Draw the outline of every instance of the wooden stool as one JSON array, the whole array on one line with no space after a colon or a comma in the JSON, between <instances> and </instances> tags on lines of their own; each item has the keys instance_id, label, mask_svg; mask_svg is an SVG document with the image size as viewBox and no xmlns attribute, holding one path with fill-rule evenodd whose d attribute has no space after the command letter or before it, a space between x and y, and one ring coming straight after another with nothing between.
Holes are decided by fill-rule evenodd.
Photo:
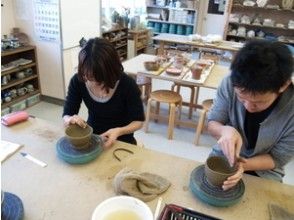
<instances>
[{"instance_id":1,"label":"wooden stool","mask_svg":"<svg viewBox=\"0 0 294 220\"><path fill-rule=\"evenodd\" d=\"M211 99L207 99L209 100L204 100L202 103L203 109L201 111L197 127L196 132L196 134L194 142L195 145L198 145L200 136L203 130L205 121L206 114L210 109L213 103L213 100Z\"/></svg>"},{"instance_id":2,"label":"wooden stool","mask_svg":"<svg viewBox=\"0 0 294 220\"><path fill-rule=\"evenodd\" d=\"M172 139L173 137L173 131L175 123L175 116L176 106L178 106L179 110L179 119L181 115L182 98L181 95L173 91L167 90L158 90L150 93L150 97L148 100L146 112L146 118L145 122L144 127L145 132L148 132L148 126L150 118L151 110L151 102L154 101L156 102L156 110L155 114L159 117L159 103L165 103L169 104L169 109L168 130L168 139Z\"/></svg>"},{"instance_id":3,"label":"wooden stool","mask_svg":"<svg viewBox=\"0 0 294 220\"><path fill-rule=\"evenodd\" d=\"M147 103L148 100L151 92L152 90L152 82L151 78L146 77L141 75L138 73L136 77L136 82L141 91L141 98L143 102Z\"/></svg>"},{"instance_id":4,"label":"wooden stool","mask_svg":"<svg viewBox=\"0 0 294 220\"><path fill-rule=\"evenodd\" d=\"M190 97L190 102L188 103L189 109L188 118L191 119L192 117L194 107L197 102L199 94L199 87L196 87L191 85L187 85L175 82L174 82L172 86L171 85L171 90L177 92L179 95L180 93L180 89L182 86L185 87L189 88L191 90ZM176 87L176 91L175 89Z\"/></svg>"}]
</instances>

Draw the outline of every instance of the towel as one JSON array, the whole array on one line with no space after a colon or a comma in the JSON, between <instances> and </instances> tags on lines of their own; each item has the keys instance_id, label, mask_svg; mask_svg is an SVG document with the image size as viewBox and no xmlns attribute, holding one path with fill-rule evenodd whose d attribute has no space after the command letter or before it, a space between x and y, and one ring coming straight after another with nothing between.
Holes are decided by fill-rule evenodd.
<instances>
[{"instance_id":1,"label":"towel","mask_svg":"<svg viewBox=\"0 0 294 220\"><path fill-rule=\"evenodd\" d=\"M145 202L151 201L164 192L170 187L171 183L166 179L158 175L146 172L143 173L139 173L128 168L124 168L119 172L115 175L113 183L114 187L114 191L118 194L126 194L137 198Z\"/></svg>"},{"instance_id":2,"label":"towel","mask_svg":"<svg viewBox=\"0 0 294 220\"><path fill-rule=\"evenodd\" d=\"M10 126L17 123L27 120L29 117L28 113L25 111L19 111L15 112L5 115L1 118L1 123L7 126Z\"/></svg>"}]
</instances>

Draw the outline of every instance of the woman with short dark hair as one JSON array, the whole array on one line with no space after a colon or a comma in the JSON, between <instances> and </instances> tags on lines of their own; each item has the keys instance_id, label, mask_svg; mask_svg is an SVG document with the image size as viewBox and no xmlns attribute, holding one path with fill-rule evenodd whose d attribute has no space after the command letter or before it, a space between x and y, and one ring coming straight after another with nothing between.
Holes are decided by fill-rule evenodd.
<instances>
[{"instance_id":1,"label":"woman with short dark hair","mask_svg":"<svg viewBox=\"0 0 294 220\"><path fill-rule=\"evenodd\" d=\"M105 147L109 147L117 140L123 141L128 143L135 144L134 132L142 127L144 119L145 121L143 106L141 99L141 93L134 79L125 74L119 57L116 50L111 43L104 39L100 38L93 38L86 43L79 54L78 73L73 76L69 85L63 113L63 119L66 126L70 124L77 124L83 127L87 124L78 114L82 100L88 109L88 116L87 123L92 127L95 133L101 135L105 142Z\"/></svg>"}]
</instances>

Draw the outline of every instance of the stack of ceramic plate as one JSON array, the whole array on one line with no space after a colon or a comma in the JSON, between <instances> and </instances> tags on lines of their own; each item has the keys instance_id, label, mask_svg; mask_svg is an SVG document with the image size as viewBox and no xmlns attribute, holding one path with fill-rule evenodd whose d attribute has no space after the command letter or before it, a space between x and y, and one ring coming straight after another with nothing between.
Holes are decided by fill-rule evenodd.
<instances>
[{"instance_id":1,"label":"stack of ceramic plate","mask_svg":"<svg viewBox=\"0 0 294 220\"><path fill-rule=\"evenodd\" d=\"M193 34L193 27L192 26L188 26L186 29L186 35L190 35Z\"/></svg>"},{"instance_id":2,"label":"stack of ceramic plate","mask_svg":"<svg viewBox=\"0 0 294 220\"><path fill-rule=\"evenodd\" d=\"M186 29L186 35L194 34L193 33L193 27L192 26L188 26Z\"/></svg>"},{"instance_id":3,"label":"stack of ceramic plate","mask_svg":"<svg viewBox=\"0 0 294 220\"><path fill-rule=\"evenodd\" d=\"M147 26L148 27L152 27L153 28L155 23L151 21L148 21Z\"/></svg>"},{"instance_id":4,"label":"stack of ceramic plate","mask_svg":"<svg viewBox=\"0 0 294 220\"><path fill-rule=\"evenodd\" d=\"M159 33L161 29L161 23L157 23L157 21L154 26L154 32L155 32Z\"/></svg>"},{"instance_id":5,"label":"stack of ceramic plate","mask_svg":"<svg viewBox=\"0 0 294 220\"><path fill-rule=\"evenodd\" d=\"M170 24L169 29L169 33L174 34L176 34L177 27L178 26L174 24Z\"/></svg>"},{"instance_id":6,"label":"stack of ceramic plate","mask_svg":"<svg viewBox=\"0 0 294 220\"><path fill-rule=\"evenodd\" d=\"M163 23L161 29L161 31L159 32L164 33L168 33L168 31L169 25L165 23Z\"/></svg>"},{"instance_id":7,"label":"stack of ceramic plate","mask_svg":"<svg viewBox=\"0 0 294 220\"><path fill-rule=\"evenodd\" d=\"M185 27L182 25L177 25L177 34L182 35L186 34L185 33Z\"/></svg>"},{"instance_id":8,"label":"stack of ceramic plate","mask_svg":"<svg viewBox=\"0 0 294 220\"><path fill-rule=\"evenodd\" d=\"M96 135L93 135L90 142L90 146L86 149L81 150L77 150L68 140L67 138L63 137L59 139L56 145L57 154L59 158L71 164L82 164L87 163L93 160L99 156L102 153L103 149L102 144L103 146L103 142L100 136Z\"/></svg>"},{"instance_id":9,"label":"stack of ceramic plate","mask_svg":"<svg viewBox=\"0 0 294 220\"><path fill-rule=\"evenodd\" d=\"M204 202L214 206L222 207L226 206L230 206L235 204L240 201L243 195L245 190L245 186L242 180L238 182L238 184L232 188L228 190L224 191L221 187L217 187L212 185L208 182L206 177L204 173L204 165L203 165L196 167L192 172L190 178L190 189L195 196Z\"/></svg>"}]
</instances>

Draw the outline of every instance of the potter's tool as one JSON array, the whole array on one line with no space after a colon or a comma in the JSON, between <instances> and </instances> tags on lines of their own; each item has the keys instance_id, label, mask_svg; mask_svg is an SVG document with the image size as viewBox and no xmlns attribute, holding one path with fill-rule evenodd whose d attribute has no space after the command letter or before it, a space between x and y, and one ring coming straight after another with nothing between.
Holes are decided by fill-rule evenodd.
<instances>
[{"instance_id":1,"label":"potter's tool","mask_svg":"<svg viewBox=\"0 0 294 220\"><path fill-rule=\"evenodd\" d=\"M117 155L116 152L121 151L122 151L126 152L130 154L134 154L133 151L123 148L118 148L113 151L113 155L118 161L122 161L121 160Z\"/></svg>"},{"instance_id":2,"label":"potter's tool","mask_svg":"<svg viewBox=\"0 0 294 220\"><path fill-rule=\"evenodd\" d=\"M37 159L29 154L23 152L19 153L24 157L33 162L43 167L45 167L48 165L42 161L38 159Z\"/></svg>"},{"instance_id":3,"label":"potter's tool","mask_svg":"<svg viewBox=\"0 0 294 220\"><path fill-rule=\"evenodd\" d=\"M193 220L220 220L220 219L215 217L204 214L191 209L186 208L175 204L166 204L162 211L158 220L188 220L186 219Z\"/></svg>"},{"instance_id":4,"label":"potter's tool","mask_svg":"<svg viewBox=\"0 0 294 220\"><path fill-rule=\"evenodd\" d=\"M208 182L204 172L204 165L203 165L196 167L192 172L190 178L190 189L195 196L204 202L214 206L230 206L240 201L243 195L245 190L245 186L242 180L239 181L237 185L228 190L224 191L221 187L214 186L212 185Z\"/></svg>"},{"instance_id":5,"label":"potter's tool","mask_svg":"<svg viewBox=\"0 0 294 220\"><path fill-rule=\"evenodd\" d=\"M156 207L154 214L154 220L157 220L157 216L158 217L162 202L162 197L159 197Z\"/></svg>"}]
</instances>

